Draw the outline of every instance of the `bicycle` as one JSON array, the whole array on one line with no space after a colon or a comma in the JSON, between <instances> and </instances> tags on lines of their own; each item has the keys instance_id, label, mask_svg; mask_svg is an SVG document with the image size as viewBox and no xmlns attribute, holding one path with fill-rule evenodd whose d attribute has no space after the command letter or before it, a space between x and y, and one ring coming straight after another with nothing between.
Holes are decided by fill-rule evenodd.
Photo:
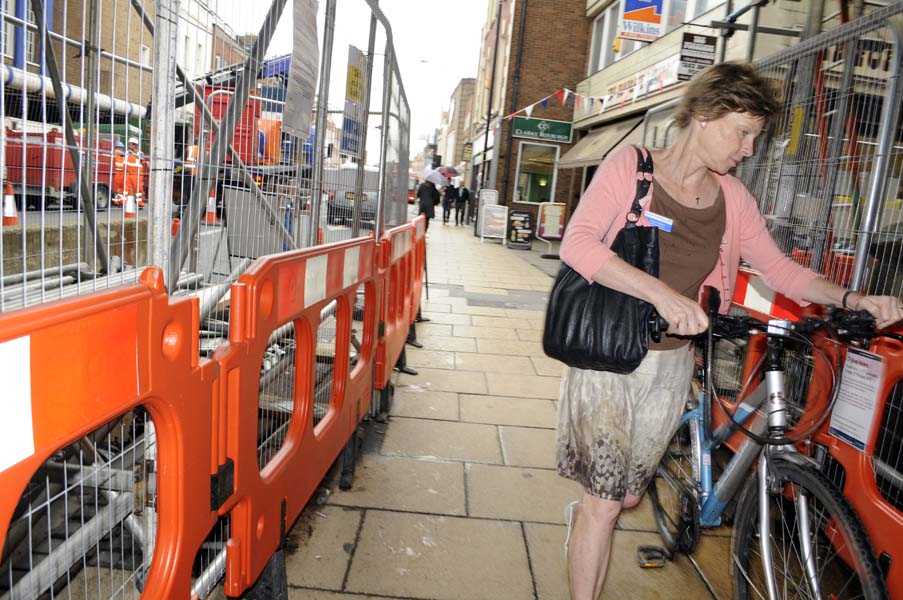
<instances>
[{"instance_id":1,"label":"bicycle","mask_svg":"<svg viewBox=\"0 0 903 600\"><path fill-rule=\"evenodd\" d=\"M690 394L687 409L649 488L656 523L669 558L678 552L693 553L702 529L720 526L730 501L737 499L730 556L735 598L812 598L835 599L850 598L883 599L888 597L881 570L859 518L841 492L821 471L818 462L798 449L808 447L803 441L822 425L828 414L834 397L819 415L809 415L788 397L785 378L788 343L807 341L817 331L829 332L853 344L857 339L866 346L875 335L873 319L867 314L832 309L827 318L808 318L795 323L775 319L765 323L747 316L717 315L717 291L709 301L710 328L704 338L701 386L697 395ZM713 374L715 340L749 339L757 334L766 336L762 380L752 392L738 398L733 414L719 399L718 406L725 410L728 422L712 432L711 421L713 400L719 398ZM717 479L713 478L712 453L738 429L746 436ZM836 384L836 367L829 371ZM835 397L839 386L832 385ZM813 352L822 352L812 345Z\"/></svg>"}]
</instances>

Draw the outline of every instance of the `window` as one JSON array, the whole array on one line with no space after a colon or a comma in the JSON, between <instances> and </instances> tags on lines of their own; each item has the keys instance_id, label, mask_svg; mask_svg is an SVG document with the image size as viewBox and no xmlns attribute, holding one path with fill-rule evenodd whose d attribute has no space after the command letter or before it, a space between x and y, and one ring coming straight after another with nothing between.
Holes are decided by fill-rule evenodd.
<instances>
[{"instance_id":1,"label":"window","mask_svg":"<svg viewBox=\"0 0 903 600\"><path fill-rule=\"evenodd\" d=\"M667 16L667 21L666 32L670 32L682 26L687 14L688 0L671 0Z\"/></svg>"},{"instance_id":2,"label":"window","mask_svg":"<svg viewBox=\"0 0 903 600\"><path fill-rule=\"evenodd\" d=\"M4 20L3 29L3 40L2 49L4 56L13 57L14 47L15 26L10 22ZM15 0L3 0L3 11L4 15L14 16L15 10Z\"/></svg>"},{"instance_id":3,"label":"window","mask_svg":"<svg viewBox=\"0 0 903 600\"><path fill-rule=\"evenodd\" d=\"M214 70L218 70L222 68L222 64L223 62L222 57L220 54L216 54L214 58Z\"/></svg>"},{"instance_id":4,"label":"window","mask_svg":"<svg viewBox=\"0 0 903 600\"><path fill-rule=\"evenodd\" d=\"M27 63L37 64L39 59L38 44L38 34L36 31L28 30L25 39L25 54ZM29 24L36 24L36 16L33 10L29 6L27 19Z\"/></svg>"},{"instance_id":5,"label":"window","mask_svg":"<svg viewBox=\"0 0 903 600\"><path fill-rule=\"evenodd\" d=\"M686 13L688 21L696 18L697 17L723 3L722 0L688 0L687 4Z\"/></svg>"},{"instance_id":6,"label":"window","mask_svg":"<svg viewBox=\"0 0 903 600\"><path fill-rule=\"evenodd\" d=\"M620 20L620 2L614 2L594 19L590 54L589 71L590 75L622 59L643 46L643 42L618 38L618 28Z\"/></svg>"},{"instance_id":7,"label":"window","mask_svg":"<svg viewBox=\"0 0 903 600\"><path fill-rule=\"evenodd\" d=\"M593 23L588 74L593 74L602 68L606 63L603 50L605 46L603 43L605 35L605 31L604 27L606 22L605 12L596 17Z\"/></svg>"},{"instance_id":8,"label":"window","mask_svg":"<svg viewBox=\"0 0 903 600\"><path fill-rule=\"evenodd\" d=\"M555 166L558 159L559 147L555 145L521 142L519 148L516 182L516 188L514 192L514 201L525 203L539 203L553 201L555 192L555 179L556 171Z\"/></svg>"},{"instance_id":9,"label":"window","mask_svg":"<svg viewBox=\"0 0 903 600\"><path fill-rule=\"evenodd\" d=\"M205 63L205 56L204 47L201 43L197 44L195 59L195 73L198 74L204 73L207 69Z\"/></svg>"},{"instance_id":10,"label":"window","mask_svg":"<svg viewBox=\"0 0 903 600\"><path fill-rule=\"evenodd\" d=\"M456 131L448 132L446 144L446 155L445 160L447 165L454 165L456 161L456 155L457 133Z\"/></svg>"},{"instance_id":11,"label":"window","mask_svg":"<svg viewBox=\"0 0 903 600\"><path fill-rule=\"evenodd\" d=\"M140 64L143 66L150 66L150 48L143 44L140 47Z\"/></svg>"}]
</instances>

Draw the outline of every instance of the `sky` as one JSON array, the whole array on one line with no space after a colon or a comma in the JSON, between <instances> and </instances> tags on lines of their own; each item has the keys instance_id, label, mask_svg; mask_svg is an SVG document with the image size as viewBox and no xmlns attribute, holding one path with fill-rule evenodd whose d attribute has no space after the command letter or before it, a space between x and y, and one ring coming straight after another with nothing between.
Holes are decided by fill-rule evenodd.
<instances>
[{"instance_id":1,"label":"sky","mask_svg":"<svg viewBox=\"0 0 903 600\"><path fill-rule=\"evenodd\" d=\"M404 87L411 111L411 157L423 148L428 134L439 126L442 111L448 108L450 97L461 78L476 78L481 42L481 31L489 2L495 4L495 0L380 0L379 5L391 24L394 44ZM362 0L337 0L337 10L329 104L331 109L342 109L344 102L345 67L350 43L366 52L370 19L369 6ZM239 34L257 32L270 5L270 1L218 0L221 14ZM291 2L289 0L266 55L277 56L291 52ZM385 37L379 25L374 55L380 66L375 69L376 90L380 89ZM323 17L325 0L320 0L317 20L320 47L323 40ZM379 92L375 91L370 110L380 110ZM373 162L373 151L368 143L369 162ZM369 140L379 137L372 132L368 136Z\"/></svg>"}]
</instances>

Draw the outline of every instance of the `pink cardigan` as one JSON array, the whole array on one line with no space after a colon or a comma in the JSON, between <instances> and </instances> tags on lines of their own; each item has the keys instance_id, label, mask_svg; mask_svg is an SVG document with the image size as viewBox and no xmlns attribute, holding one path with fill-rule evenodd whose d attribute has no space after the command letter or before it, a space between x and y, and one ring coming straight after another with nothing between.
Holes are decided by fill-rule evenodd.
<instances>
[{"instance_id":1,"label":"pink cardigan","mask_svg":"<svg viewBox=\"0 0 903 600\"><path fill-rule=\"evenodd\" d=\"M726 203L726 226L720 249L719 261L703 283L721 290L721 311L726 312L730 306L741 256L754 268L760 272L770 287L802 305L809 304L802 300L802 295L817 274L793 261L781 252L768 233L765 220L759 212L755 199L740 180L730 175L719 176ZM560 250L561 260L572 267L589 281L614 254L609 248L622 226L634 196L637 173L636 153L633 146L625 146L611 155L600 166L568 224ZM644 207L652 199L652 186L648 194L640 203ZM649 225L644 214L638 223Z\"/></svg>"}]
</instances>

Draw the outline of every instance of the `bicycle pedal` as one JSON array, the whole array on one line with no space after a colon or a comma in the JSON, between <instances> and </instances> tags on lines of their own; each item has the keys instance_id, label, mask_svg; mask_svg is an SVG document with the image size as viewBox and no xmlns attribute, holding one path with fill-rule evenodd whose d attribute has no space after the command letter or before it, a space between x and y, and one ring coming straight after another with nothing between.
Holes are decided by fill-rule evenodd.
<instances>
[{"instance_id":1,"label":"bicycle pedal","mask_svg":"<svg viewBox=\"0 0 903 600\"><path fill-rule=\"evenodd\" d=\"M637 558L638 564L642 569L664 568L667 558L667 554L664 548L658 546L645 545L637 547Z\"/></svg>"}]
</instances>

